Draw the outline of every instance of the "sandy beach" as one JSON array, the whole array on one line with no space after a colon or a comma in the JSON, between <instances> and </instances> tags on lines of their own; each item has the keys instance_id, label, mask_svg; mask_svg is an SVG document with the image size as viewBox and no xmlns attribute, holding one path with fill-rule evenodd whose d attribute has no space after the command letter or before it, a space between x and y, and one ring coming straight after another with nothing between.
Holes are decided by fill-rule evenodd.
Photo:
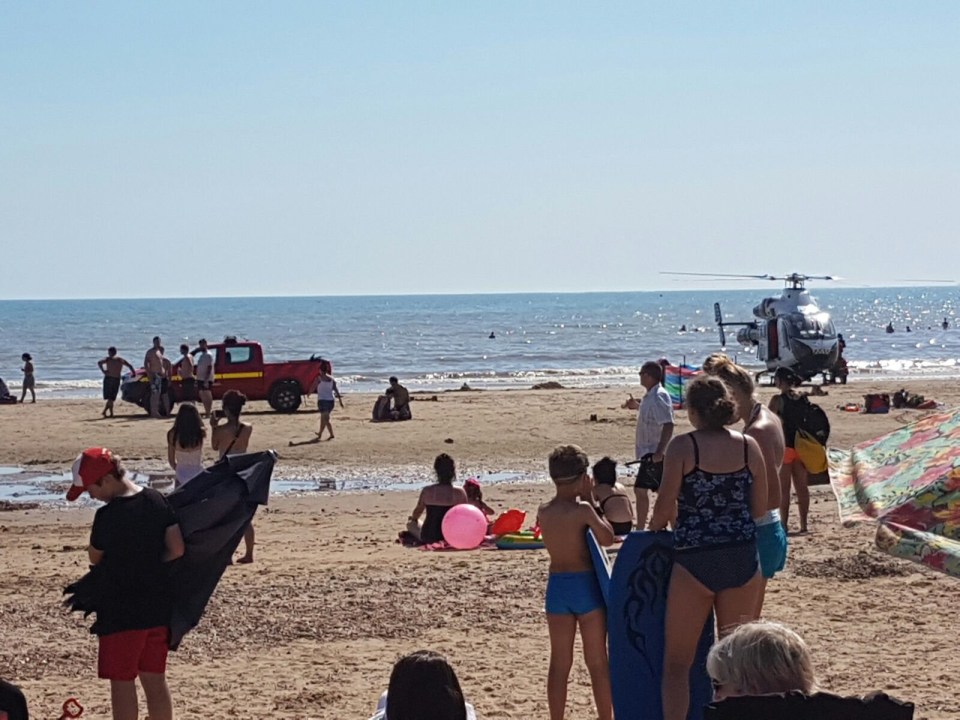
<instances>
[{"instance_id":1,"label":"sandy beach","mask_svg":"<svg viewBox=\"0 0 960 720\"><path fill-rule=\"evenodd\" d=\"M229 568L200 625L170 659L168 673L179 718L368 718L398 656L419 648L434 648L450 656L469 699L483 718L544 718L548 641L542 607L548 559L544 551L433 553L400 548L393 540L417 498L413 492L324 493L274 498L257 519L257 563ZM956 611L957 581L875 551L872 527L841 528L830 488L814 488L810 535L793 537L787 570L771 583L764 615L793 626L811 645L821 685L834 692L857 693L880 689L918 704L917 719L944 720L960 716L960 695L951 676L960 624ZM349 472L402 481L423 478L438 451L455 456L462 476L495 471L525 472L531 482L545 476L545 455L559 442L577 442L595 459L605 454L628 460L633 444L634 414L620 408L626 388L595 390L455 392L415 396L413 423L370 424L371 396L347 395L345 408L334 413L336 441L289 446L310 439L318 420L315 411L282 416L255 402L246 418L255 425L251 449L275 448L281 455L277 473L309 471L326 478ZM2 558L0 674L21 684L37 717L56 717L65 698L76 696L92 718L109 717L109 687L95 677L96 641L82 617L68 615L59 605L62 587L84 573L91 508L46 507L0 512ZM35 405L0 407L0 464L61 470L87 445L108 445L138 470L161 470L165 464L164 434L170 422L148 420L139 409L121 404L116 419L101 420L98 400L41 401ZM868 415L841 412L836 406L861 401L864 393L906 388L954 407L960 404L960 390L954 382L860 383L834 388L816 401L828 411L833 427L831 446L846 448L922 416L917 410ZM546 484L488 485L484 498L498 510L516 507L532 512L551 492ZM579 658L572 676L568 717L592 717L588 675ZM690 429L683 411L677 414L678 432Z\"/></svg>"}]
</instances>

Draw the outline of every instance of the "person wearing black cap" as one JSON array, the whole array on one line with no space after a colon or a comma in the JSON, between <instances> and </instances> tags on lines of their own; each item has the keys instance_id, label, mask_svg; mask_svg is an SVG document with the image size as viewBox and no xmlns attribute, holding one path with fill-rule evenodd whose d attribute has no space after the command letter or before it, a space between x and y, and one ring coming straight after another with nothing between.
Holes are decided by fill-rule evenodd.
<instances>
[{"instance_id":1,"label":"person wearing black cap","mask_svg":"<svg viewBox=\"0 0 960 720\"><path fill-rule=\"evenodd\" d=\"M781 522L786 532L788 528L788 516L791 493L791 484L796 491L801 533L806 533L810 500L807 471L795 448L795 439L804 410L802 396L797 390L803 379L788 367L779 367L774 374L774 384L781 393L770 399L769 409L780 417L784 432L785 450L780 472L781 492Z\"/></svg>"}]
</instances>

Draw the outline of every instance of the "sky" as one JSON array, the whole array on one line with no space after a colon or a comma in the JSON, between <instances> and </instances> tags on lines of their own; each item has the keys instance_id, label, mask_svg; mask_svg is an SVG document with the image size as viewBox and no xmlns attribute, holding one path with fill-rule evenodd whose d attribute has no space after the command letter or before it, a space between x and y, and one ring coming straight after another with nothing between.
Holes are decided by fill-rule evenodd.
<instances>
[{"instance_id":1,"label":"sky","mask_svg":"<svg viewBox=\"0 0 960 720\"><path fill-rule=\"evenodd\" d=\"M960 3L940 2L521 2L57 2L0 0L0 247L7 266L0 281L0 298L162 297L640 290L704 286L660 272L836 273L856 284L893 284L916 279L956 280L960 274Z\"/></svg>"}]
</instances>

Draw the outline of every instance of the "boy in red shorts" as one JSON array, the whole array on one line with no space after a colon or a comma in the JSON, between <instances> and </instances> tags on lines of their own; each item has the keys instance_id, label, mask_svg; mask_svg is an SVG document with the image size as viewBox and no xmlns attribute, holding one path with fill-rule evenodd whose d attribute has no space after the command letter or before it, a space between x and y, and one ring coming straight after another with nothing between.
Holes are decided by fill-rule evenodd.
<instances>
[{"instance_id":1,"label":"boy in red shorts","mask_svg":"<svg viewBox=\"0 0 960 720\"><path fill-rule=\"evenodd\" d=\"M83 452L73 466L74 482L67 494L67 500L75 500L86 490L92 498L107 503L95 513L88 553L90 562L101 569L104 590L92 631L99 636L98 677L111 680L111 700L114 720L135 720L139 717L136 682L138 676L145 692L150 720L173 720L172 702L165 675L171 605L167 563L183 555L184 543L176 516L164 497L155 490L138 486L128 479L118 458L105 448L90 448Z\"/></svg>"}]
</instances>

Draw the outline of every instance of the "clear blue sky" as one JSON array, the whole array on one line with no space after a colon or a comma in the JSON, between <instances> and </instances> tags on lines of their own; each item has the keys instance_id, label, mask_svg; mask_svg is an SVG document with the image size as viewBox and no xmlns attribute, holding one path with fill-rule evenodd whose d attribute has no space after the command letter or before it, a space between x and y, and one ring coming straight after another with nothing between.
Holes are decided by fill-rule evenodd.
<instances>
[{"instance_id":1,"label":"clear blue sky","mask_svg":"<svg viewBox=\"0 0 960 720\"><path fill-rule=\"evenodd\" d=\"M343 2L3 2L0 6L0 240L6 265L0 287L2 298L546 291L676 288L659 270L837 273L859 283L960 276L960 2L893 2Z\"/></svg>"}]
</instances>

